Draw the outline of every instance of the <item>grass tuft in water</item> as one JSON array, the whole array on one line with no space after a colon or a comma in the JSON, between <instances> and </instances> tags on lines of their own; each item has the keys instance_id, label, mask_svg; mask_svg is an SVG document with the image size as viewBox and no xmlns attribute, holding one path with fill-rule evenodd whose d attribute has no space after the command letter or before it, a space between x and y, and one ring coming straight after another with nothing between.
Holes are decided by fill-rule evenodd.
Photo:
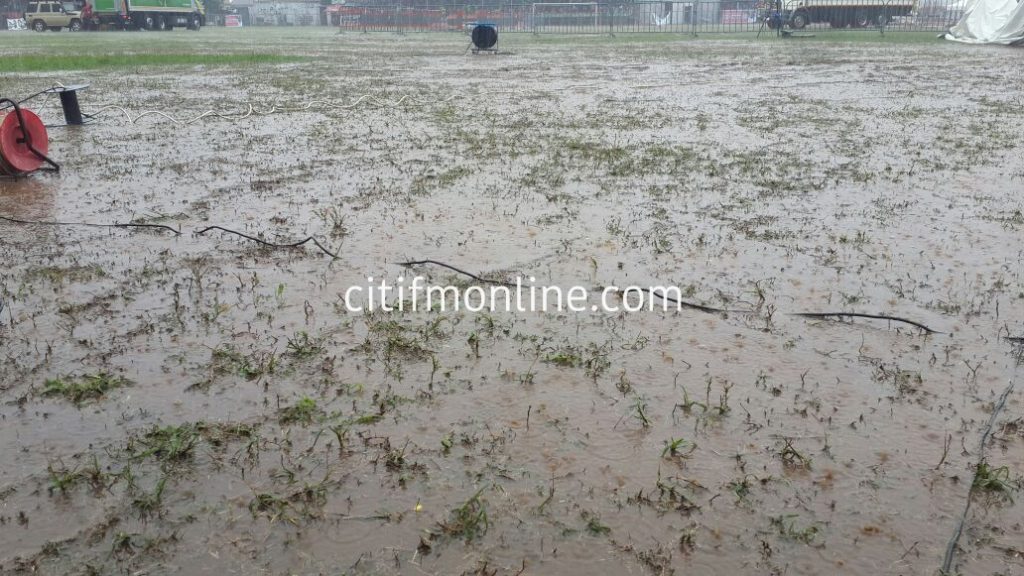
<instances>
[{"instance_id":1,"label":"grass tuft in water","mask_svg":"<svg viewBox=\"0 0 1024 576\"><path fill-rule=\"evenodd\" d=\"M452 511L448 520L438 524L445 534L451 537L456 537L468 542L481 537L489 530L489 520L485 504L481 497L486 488L481 488L462 505Z\"/></svg>"},{"instance_id":2,"label":"grass tuft in water","mask_svg":"<svg viewBox=\"0 0 1024 576\"><path fill-rule=\"evenodd\" d=\"M130 385L130 381L121 377L103 373L81 376L77 381L66 380L61 378L47 380L44 385L43 396L59 396L78 405L104 397L109 391Z\"/></svg>"}]
</instances>

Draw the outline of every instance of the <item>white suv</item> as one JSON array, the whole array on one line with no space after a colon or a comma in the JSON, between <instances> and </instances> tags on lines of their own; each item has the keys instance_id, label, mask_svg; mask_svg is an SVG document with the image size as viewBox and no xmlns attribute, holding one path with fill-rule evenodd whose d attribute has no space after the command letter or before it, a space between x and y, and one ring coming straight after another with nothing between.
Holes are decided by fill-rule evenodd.
<instances>
[{"instance_id":1,"label":"white suv","mask_svg":"<svg viewBox=\"0 0 1024 576\"><path fill-rule=\"evenodd\" d=\"M79 11L68 11L60 1L43 1L32 1L28 3L25 14L25 23L38 33L48 30L58 31L62 28L67 28L75 32L82 30L82 21Z\"/></svg>"}]
</instances>

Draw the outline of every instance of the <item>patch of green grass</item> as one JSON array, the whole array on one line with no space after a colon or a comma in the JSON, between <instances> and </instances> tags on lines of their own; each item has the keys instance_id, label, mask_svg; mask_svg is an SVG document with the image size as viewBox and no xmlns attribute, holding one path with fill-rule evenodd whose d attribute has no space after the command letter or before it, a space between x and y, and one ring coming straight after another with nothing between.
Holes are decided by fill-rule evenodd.
<instances>
[{"instance_id":1,"label":"patch of green grass","mask_svg":"<svg viewBox=\"0 0 1024 576\"><path fill-rule=\"evenodd\" d=\"M685 492L699 485L683 480L682 485L678 478L663 478L659 467L656 485L658 492L658 497L656 501L643 494L642 490L631 500L635 503L652 505L661 512L672 510L688 515L694 511L699 510L700 506Z\"/></svg>"},{"instance_id":2,"label":"patch of green grass","mask_svg":"<svg viewBox=\"0 0 1024 576\"><path fill-rule=\"evenodd\" d=\"M442 451L444 455L448 455L450 452L454 444L454 432L449 432L441 441Z\"/></svg>"},{"instance_id":3,"label":"patch of green grass","mask_svg":"<svg viewBox=\"0 0 1024 576\"><path fill-rule=\"evenodd\" d=\"M805 527L797 527L797 521L800 517L796 514L787 514L773 517L770 518L770 523L782 537L807 544L812 544L818 536L819 530L817 526L813 524Z\"/></svg>"},{"instance_id":4,"label":"patch of green grass","mask_svg":"<svg viewBox=\"0 0 1024 576\"><path fill-rule=\"evenodd\" d=\"M599 517L590 513L584 512L583 516L586 521L586 530L590 535L597 536L604 536L610 534L612 531L611 527L606 525L601 522Z\"/></svg>"},{"instance_id":5,"label":"patch of green grass","mask_svg":"<svg viewBox=\"0 0 1024 576\"><path fill-rule=\"evenodd\" d=\"M112 553L116 555L120 552L131 552L135 546L133 542L132 543L133 534L122 531L118 531L114 536L112 540L111 549Z\"/></svg>"},{"instance_id":6,"label":"patch of green grass","mask_svg":"<svg viewBox=\"0 0 1024 576\"><path fill-rule=\"evenodd\" d=\"M318 216L329 230L332 238L340 238L348 235L350 230L346 223L347 215L338 206L331 206L325 208L314 210L314 214Z\"/></svg>"},{"instance_id":7,"label":"patch of green grass","mask_svg":"<svg viewBox=\"0 0 1024 576\"><path fill-rule=\"evenodd\" d=\"M448 520L438 524L446 535L460 538L467 542L482 537L489 529L489 520L485 504L481 497L486 487L480 489L463 504L452 511Z\"/></svg>"},{"instance_id":8,"label":"patch of green grass","mask_svg":"<svg viewBox=\"0 0 1024 576\"><path fill-rule=\"evenodd\" d=\"M220 448L226 446L228 442L235 441L251 441L259 438L259 430L257 426L243 423L211 423L199 422L195 424L195 429L213 448Z\"/></svg>"},{"instance_id":9,"label":"patch of green grass","mask_svg":"<svg viewBox=\"0 0 1024 576\"><path fill-rule=\"evenodd\" d=\"M546 355L543 359L544 361L558 366L569 367L573 367L582 363L582 359L575 353L566 351L559 351Z\"/></svg>"},{"instance_id":10,"label":"patch of green grass","mask_svg":"<svg viewBox=\"0 0 1024 576\"><path fill-rule=\"evenodd\" d=\"M55 284L59 284L65 282L74 283L85 282L106 276L106 272L102 268L97 265L76 265L67 267L53 266L40 266L29 269L26 273L26 280L44 280Z\"/></svg>"},{"instance_id":11,"label":"patch of green grass","mask_svg":"<svg viewBox=\"0 0 1024 576\"><path fill-rule=\"evenodd\" d=\"M782 460L784 464L789 466L810 469L812 460L796 449L793 445L793 439L789 438L781 438L782 446L776 450L776 455Z\"/></svg>"},{"instance_id":12,"label":"patch of green grass","mask_svg":"<svg viewBox=\"0 0 1024 576\"><path fill-rule=\"evenodd\" d=\"M389 320L367 322L371 333L362 344L361 348L366 352L378 354L390 366L394 365L395 360L403 358L425 358L430 356L433 352L424 345L431 338L444 336L440 330L438 321L430 322L419 331L406 327L394 320Z\"/></svg>"},{"instance_id":13,"label":"patch of green grass","mask_svg":"<svg viewBox=\"0 0 1024 576\"><path fill-rule=\"evenodd\" d=\"M727 484L727 488L736 496L736 502L740 502L746 499L751 490L751 484L747 475L743 477L731 481Z\"/></svg>"},{"instance_id":14,"label":"patch of green grass","mask_svg":"<svg viewBox=\"0 0 1024 576\"><path fill-rule=\"evenodd\" d=\"M236 374L248 380L254 379L268 373L273 373L276 366L276 358L272 353L243 355L227 343L212 350L211 356L214 370L219 373L231 373Z\"/></svg>"},{"instance_id":15,"label":"patch of green grass","mask_svg":"<svg viewBox=\"0 0 1024 576\"><path fill-rule=\"evenodd\" d=\"M289 502L284 498L268 493L260 493L255 495L249 504L249 509L254 517L264 515L268 517L272 523L277 521L282 520L292 523L295 523L287 513L290 508Z\"/></svg>"},{"instance_id":16,"label":"patch of green grass","mask_svg":"<svg viewBox=\"0 0 1024 576\"><path fill-rule=\"evenodd\" d=\"M611 363L608 359L609 349L607 345L598 345L594 343L590 343L585 346L569 345L549 351L540 358L541 361L561 367L583 367L587 375L595 378L601 375L610 367Z\"/></svg>"},{"instance_id":17,"label":"patch of green grass","mask_svg":"<svg viewBox=\"0 0 1024 576\"><path fill-rule=\"evenodd\" d=\"M47 380L44 385L43 396L60 396L78 405L104 397L107 392L119 388L130 385L130 381L121 377L103 373L82 376L76 381L71 381L59 378Z\"/></svg>"},{"instance_id":18,"label":"patch of green grass","mask_svg":"<svg viewBox=\"0 0 1024 576\"><path fill-rule=\"evenodd\" d=\"M304 359L313 357L321 353L324 349L322 343L319 338L311 337L306 331L300 331L292 338L288 338L286 347L288 355L298 358Z\"/></svg>"},{"instance_id":19,"label":"patch of green grass","mask_svg":"<svg viewBox=\"0 0 1024 576\"><path fill-rule=\"evenodd\" d=\"M290 424L297 423L305 425L311 424L322 412L318 407L316 401L309 397L304 397L293 405L281 409L279 413L279 420L281 424Z\"/></svg>"},{"instance_id":20,"label":"patch of green grass","mask_svg":"<svg viewBox=\"0 0 1024 576\"><path fill-rule=\"evenodd\" d=\"M352 422L357 425L368 425L376 423L382 420L383 416L379 414L368 414L364 415L361 415L353 419Z\"/></svg>"},{"instance_id":21,"label":"patch of green grass","mask_svg":"<svg viewBox=\"0 0 1024 576\"><path fill-rule=\"evenodd\" d=\"M690 414L695 406L701 408L701 412L707 412L708 410L707 404L696 401L690 399L687 390L683 387L683 402L680 404L676 404L673 410L680 409L686 414Z\"/></svg>"},{"instance_id":22,"label":"patch of green grass","mask_svg":"<svg viewBox=\"0 0 1024 576\"><path fill-rule=\"evenodd\" d=\"M65 54L24 54L4 56L6 72L29 72L118 68L130 69L157 66L245 66L294 62L304 60L303 57L256 53L232 54L197 54L173 53L157 54L135 53L100 54L67 53Z\"/></svg>"},{"instance_id":23,"label":"patch of green grass","mask_svg":"<svg viewBox=\"0 0 1024 576\"><path fill-rule=\"evenodd\" d=\"M83 478L82 474L78 470L56 469L52 466L48 466L48 472L50 479L50 486L48 489L51 494L55 491L65 493L79 483Z\"/></svg>"},{"instance_id":24,"label":"patch of green grass","mask_svg":"<svg viewBox=\"0 0 1024 576\"><path fill-rule=\"evenodd\" d=\"M681 438L671 438L665 442L665 446L661 454L662 458L685 455L683 451L688 445L690 449L687 453L692 452L696 449L696 445L688 443L687 441Z\"/></svg>"},{"instance_id":25,"label":"patch of green grass","mask_svg":"<svg viewBox=\"0 0 1024 576\"><path fill-rule=\"evenodd\" d=\"M249 509L253 517L266 516L272 524L280 521L297 526L300 519L314 519L322 516L322 508L326 504L328 484L323 482L312 484L307 484L300 489L285 496L269 493L257 493L249 504Z\"/></svg>"},{"instance_id":26,"label":"patch of green grass","mask_svg":"<svg viewBox=\"0 0 1024 576\"><path fill-rule=\"evenodd\" d=\"M186 460L190 457L194 448L200 439L196 426L191 424L177 426L155 427L146 433L138 442L143 449L140 453L136 454L135 458L139 459L151 456L163 462L170 462Z\"/></svg>"},{"instance_id":27,"label":"patch of green grass","mask_svg":"<svg viewBox=\"0 0 1024 576\"><path fill-rule=\"evenodd\" d=\"M97 459L94 455L91 464L82 468L68 469L62 466L58 467L51 464L47 468L50 480L48 491L51 495L55 492L66 493L82 482L86 482L97 492L103 490L113 482L112 476L104 472L100 467Z\"/></svg>"},{"instance_id":28,"label":"patch of green grass","mask_svg":"<svg viewBox=\"0 0 1024 576\"><path fill-rule=\"evenodd\" d=\"M644 429L651 427L651 422L647 412L648 405L641 397L637 397L634 402L633 408L634 416L641 424Z\"/></svg>"},{"instance_id":29,"label":"patch of green grass","mask_svg":"<svg viewBox=\"0 0 1024 576\"><path fill-rule=\"evenodd\" d=\"M161 468L166 471L177 465L190 462L201 442L205 441L210 448L222 452L231 442L240 442L244 444L234 456L239 459L258 459L260 437L257 426L240 423L209 423L200 421L166 426L153 426L143 433L131 436L125 448L124 457L130 462L136 462L150 458L159 463Z\"/></svg>"},{"instance_id":30,"label":"patch of green grass","mask_svg":"<svg viewBox=\"0 0 1024 576\"><path fill-rule=\"evenodd\" d=\"M134 499L132 503L139 515L140 519L144 519L160 515L163 503L162 498L167 480L167 476L163 476L158 482L152 493L143 493Z\"/></svg>"},{"instance_id":31,"label":"patch of green grass","mask_svg":"<svg viewBox=\"0 0 1024 576\"><path fill-rule=\"evenodd\" d=\"M980 461L976 467L974 479L972 485L973 489L1004 495L1009 498L1010 493L1014 488L1010 476L1009 468L1005 466L994 468L984 461Z\"/></svg>"}]
</instances>

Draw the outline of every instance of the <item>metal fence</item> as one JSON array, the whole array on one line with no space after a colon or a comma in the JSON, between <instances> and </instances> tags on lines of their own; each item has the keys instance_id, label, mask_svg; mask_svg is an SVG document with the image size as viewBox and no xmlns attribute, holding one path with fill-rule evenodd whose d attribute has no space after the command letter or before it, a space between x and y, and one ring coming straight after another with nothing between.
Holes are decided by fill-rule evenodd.
<instances>
[{"instance_id":1,"label":"metal fence","mask_svg":"<svg viewBox=\"0 0 1024 576\"><path fill-rule=\"evenodd\" d=\"M493 24L501 32L523 32L537 34L582 34L669 33L694 35L724 33L783 33L806 34L830 31L855 30L941 32L955 24L963 14L964 0L718 0L662 1L641 0L633 2L575 2L513 3L487 8L456 4L415 6L402 6L337 4L325 8L325 21L330 25L351 31L423 32L434 31L465 31L480 23Z\"/></svg>"}]
</instances>

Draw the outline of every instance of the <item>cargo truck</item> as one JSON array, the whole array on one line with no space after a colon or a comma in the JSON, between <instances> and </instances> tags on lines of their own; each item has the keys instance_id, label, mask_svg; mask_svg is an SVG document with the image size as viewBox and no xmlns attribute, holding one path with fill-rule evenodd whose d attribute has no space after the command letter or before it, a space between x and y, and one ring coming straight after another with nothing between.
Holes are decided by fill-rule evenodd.
<instances>
[{"instance_id":1,"label":"cargo truck","mask_svg":"<svg viewBox=\"0 0 1024 576\"><path fill-rule=\"evenodd\" d=\"M812 23L827 23L833 28L851 27L855 28L882 27L887 25L892 18L906 16L914 10L914 0L791 0L785 3L782 17L793 29L801 29Z\"/></svg>"},{"instance_id":2,"label":"cargo truck","mask_svg":"<svg viewBox=\"0 0 1024 576\"><path fill-rule=\"evenodd\" d=\"M182 27L197 31L205 22L205 8L202 0L91 0L93 15L91 25L112 25L125 28L149 30L171 30L176 27Z\"/></svg>"}]
</instances>

